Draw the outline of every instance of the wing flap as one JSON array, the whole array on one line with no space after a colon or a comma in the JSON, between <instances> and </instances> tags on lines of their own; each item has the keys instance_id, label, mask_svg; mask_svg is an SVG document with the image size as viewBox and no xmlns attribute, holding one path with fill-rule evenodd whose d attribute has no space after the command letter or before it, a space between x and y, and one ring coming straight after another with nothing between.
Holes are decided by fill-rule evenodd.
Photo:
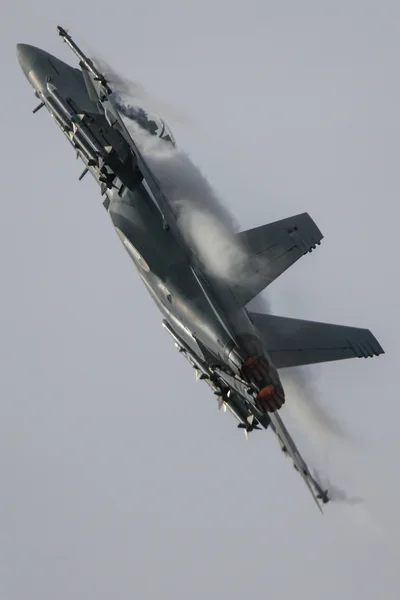
<instances>
[{"instance_id":1,"label":"wing flap","mask_svg":"<svg viewBox=\"0 0 400 600\"><path fill-rule=\"evenodd\" d=\"M291 367L358 357L371 357L380 355L385 352L370 330L361 328L302 320L250 312L249 315L258 331L266 349L270 355L272 361L277 368Z\"/></svg>"},{"instance_id":2,"label":"wing flap","mask_svg":"<svg viewBox=\"0 0 400 600\"><path fill-rule=\"evenodd\" d=\"M321 241L323 237L315 223L307 213L302 213L294 216L245 231L238 233L237 238L245 250L248 257L238 270L242 273L241 279L231 287L232 292L242 307L249 302L300 258L315 248Z\"/></svg>"}]
</instances>

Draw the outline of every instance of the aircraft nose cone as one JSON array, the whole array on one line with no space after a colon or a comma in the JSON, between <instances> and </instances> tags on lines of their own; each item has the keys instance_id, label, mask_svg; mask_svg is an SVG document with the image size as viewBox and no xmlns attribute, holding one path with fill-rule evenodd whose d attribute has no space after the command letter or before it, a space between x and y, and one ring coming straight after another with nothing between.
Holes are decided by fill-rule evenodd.
<instances>
[{"instance_id":1,"label":"aircraft nose cone","mask_svg":"<svg viewBox=\"0 0 400 600\"><path fill-rule=\"evenodd\" d=\"M43 53L43 51L33 46L25 44L17 44L17 55L21 68L27 78L33 66L38 60Z\"/></svg>"}]
</instances>

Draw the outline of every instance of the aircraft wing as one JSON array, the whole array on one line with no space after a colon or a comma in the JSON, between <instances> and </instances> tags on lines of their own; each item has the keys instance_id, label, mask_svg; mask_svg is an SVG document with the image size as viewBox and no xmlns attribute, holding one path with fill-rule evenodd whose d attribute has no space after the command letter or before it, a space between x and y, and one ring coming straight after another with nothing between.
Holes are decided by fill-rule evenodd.
<instances>
[{"instance_id":1,"label":"aircraft wing","mask_svg":"<svg viewBox=\"0 0 400 600\"><path fill-rule=\"evenodd\" d=\"M328 491L323 489L317 480L311 474L307 465L301 455L278 413L261 413L254 404L248 384L237 377L231 376L217 368L215 371L227 385L244 399L250 411L261 425L266 429L270 427L277 437L283 452L292 459L294 467L298 471L306 485L319 509L322 512L320 501L326 504L329 500Z\"/></svg>"},{"instance_id":2,"label":"aircraft wing","mask_svg":"<svg viewBox=\"0 0 400 600\"><path fill-rule=\"evenodd\" d=\"M163 218L165 226L173 226L175 235L181 237L179 229L174 227L176 216L165 195L158 180L148 165L146 160L125 125L113 97L113 91L106 79L97 69L91 60L82 52L69 35L62 27L58 26L58 33L78 57L84 80L89 97L94 101L103 112L109 124L119 130L136 157L138 166L142 174L148 189Z\"/></svg>"},{"instance_id":3,"label":"aircraft wing","mask_svg":"<svg viewBox=\"0 0 400 600\"><path fill-rule=\"evenodd\" d=\"M149 191L163 218L165 226L171 226L176 220L177 216L174 212L167 198L163 192L160 183L148 165L146 160L137 145L124 123L113 98L111 94L102 100L102 104L106 115L109 119L113 119L112 124L119 129L126 141L133 151L136 157L138 166L142 174ZM180 233L178 229L174 229L174 234L180 237Z\"/></svg>"},{"instance_id":4,"label":"aircraft wing","mask_svg":"<svg viewBox=\"0 0 400 600\"><path fill-rule=\"evenodd\" d=\"M326 503L329 501L328 492L322 489L320 485L311 474L305 462L301 456L293 440L287 430L280 416L276 413L269 413L270 426L279 440L281 447L285 454L289 455L293 462L294 467L300 474L320 511L322 512L320 501Z\"/></svg>"}]
</instances>

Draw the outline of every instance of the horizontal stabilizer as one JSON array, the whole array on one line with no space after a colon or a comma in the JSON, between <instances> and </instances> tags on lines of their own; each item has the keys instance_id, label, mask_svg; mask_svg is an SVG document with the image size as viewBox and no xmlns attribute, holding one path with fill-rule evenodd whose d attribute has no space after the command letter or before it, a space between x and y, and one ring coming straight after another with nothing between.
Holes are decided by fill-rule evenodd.
<instances>
[{"instance_id":1,"label":"horizontal stabilizer","mask_svg":"<svg viewBox=\"0 0 400 600\"><path fill-rule=\"evenodd\" d=\"M242 277L231 288L232 292L240 305L243 306L249 302L274 280L306 253L311 252L321 241L323 237L320 231L307 212L288 218L238 233L237 236L240 243L244 248L248 257L243 265L238 265Z\"/></svg>"},{"instance_id":2,"label":"horizontal stabilizer","mask_svg":"<svg viewBox=\"0 0 400 600\"><path fill-rule=\"evenodd\" d=\"M281 368L305 365L357 357L371 357L381 355L384 351L372 333L367 329L309 321L249 312L251 318L272 361L277 368Z\"/></svg>"}]
</instances>

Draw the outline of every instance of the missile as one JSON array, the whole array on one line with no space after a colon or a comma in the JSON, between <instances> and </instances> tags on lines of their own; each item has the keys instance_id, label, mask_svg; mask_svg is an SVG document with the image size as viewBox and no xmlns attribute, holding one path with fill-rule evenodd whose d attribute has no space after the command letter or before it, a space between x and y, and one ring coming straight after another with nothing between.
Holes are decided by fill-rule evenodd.
<instances>
[{"instance_id":1,"label":"missile","mask_svg":"<svg viewBox=\"0 0 400 600\"><path fill-rule=\"evenodd\" d=\"M192 366L199 372L199 379L204 379L206 380L210 378L210 374L201 362L193 353L185 343L184 341L179 338L168 322L164 320L162 324L174 340L176 346L181 353L183 353Z\"/></svg>"},{"instance_id":2,"label":"missile","mask_svg":"<svg viewBox=\"0 0 400 600\"><path fill-rule=\"evenodd\" d=\"M66 130L71 131L72 129L72 125L69 119L60 111L58 106L51 96L50 98L46 98L46 103L48 106L50 111Z\"/></svg>"},{"instance_id":3,"label":"missile","mask_svg":"<svg viewBox=\"0 0 400 600\"><path fill-rule=\"evenodd\" d=\"M96 81L99 81L104 88L107 93L111 95L112 91L109 87L106 80L102 74L97 70L93 63L91 59L87 58L75 43L69 35L67 31L60 26L57 26L58 33L72 50L76 55L87 70L92 74Z\"/></svg>"},{"instance_id":4,"label":"missile","mask_svg":"<svg viewBox=\"0 0 400 600\"><path fill-rule=\"evenodd\" d=\"M94 135L87 126L82 123L82 118L69 107L65 100L61 96L54 84L47 82L47 90L51 96L68 117L72 124L72 128L75 136L79 130L79 132L86 141L99 156L104 157L108 154L104 147L100 144Z\"/></svg>"},{"instance_id":5,"label":"missile","mask_svg":"<svg viewBox=\"0 0 400 600\"><path fill-rule=\"evenodd\" d=\"M59 123L64 131L68 133L68 137L70 141L74 146L84 157L89 165L92 166L98 164L98 158L89 144L77 133L73 134L73 129L71 121L60 111L59 107L52 97L47 97L46 102L50 111Z\"/></svg>"},{"instance_id":6,"label":"missile","mask_svg":"<svg viewBox=\"0 0 400 600\"><path fill-rule=\"evenodd\" d=\"M174 340L178 351L183 354L190 364L196 368L201 373L205 375L204 379L217 397L218 399L218 407L223 408L224 412L228 409L239 422L239 427L244 428L250 431L253 429L259 429L259 427L252 425L253 419L251 422L246 422L247 415L245 416L240 408L235 405L231 390L229 388L225 394L225 392L218 383L216 383L211 373L209 373L198 358L193 353L187 344L181 339L178 336L166 320L161 323Z\"/></svg>"},{"instance_id":7,"label":"missile","mask_svg":"<svg viewBox=\"0 0 400 600\"><path fill-rule=\"evenodd\" d=\"M89 166L94 166L98 163L98 159L91 146L79 135L79 131L73 134L73 126L70 120L60 110L59 106L55 101L53 97L46 97L45 102L49 110L71 142L78 152L82 154Z\"/></svg>"}]
</instances>

